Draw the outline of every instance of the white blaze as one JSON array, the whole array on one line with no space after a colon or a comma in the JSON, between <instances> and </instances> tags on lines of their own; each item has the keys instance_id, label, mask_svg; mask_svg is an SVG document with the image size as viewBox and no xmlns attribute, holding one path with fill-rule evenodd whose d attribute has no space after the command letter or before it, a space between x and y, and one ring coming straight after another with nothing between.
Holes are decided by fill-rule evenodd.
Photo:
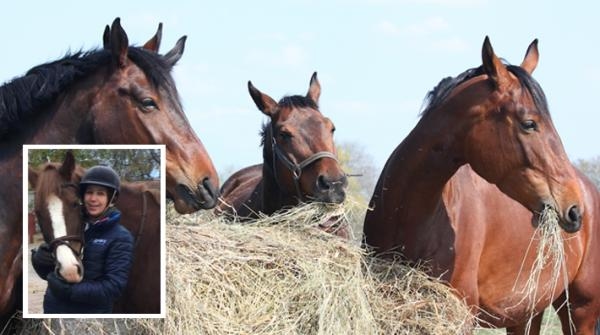
<instances>
[{"instance_id":1,"label":"white blaze","mask_svg":"<svg viewBox=\"0 0 600 335\"><path fill-rule=\"evenodd\" d=\"M48 197L48 210L50 215L54 238L66 236L66 228L65 219L63 215L63 206L62 201L55 195L53 194Z\"/></svg>"},{"instance_id":2,"label":"white blaze","mask_svg":"<svg viewBox=\"0 0 600 335\"><path fill-rule=\"evenodd\" d=\"M78 270L79 262L70 248L65 245L59 245L56 249L56 258L60 265L60 275L68 282L78 282L82 279ZM50 195L48 198L48 209L51 220L54 239L55 238L66 236L66 226L65 219L63 215L63 205L61 200L55 195Z\"/></svg>"}]
</instances>

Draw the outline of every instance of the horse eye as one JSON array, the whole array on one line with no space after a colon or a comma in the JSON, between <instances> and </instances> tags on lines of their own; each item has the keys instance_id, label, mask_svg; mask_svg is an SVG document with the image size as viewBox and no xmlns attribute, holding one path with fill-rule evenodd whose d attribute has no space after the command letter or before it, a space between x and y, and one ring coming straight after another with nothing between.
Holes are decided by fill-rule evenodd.
<instances>
[{"instance_id":1,"label":"horse eye","mask_svg":"<svg viewBox=\"0 0 600 335\"><path fill-rule=\"evenodd\" d=\"M334 133L336 131L336 127L334 126L333 125L331 132Z\"/></svg>"},{"instance_id":2,"label":"horse eye","mask_svg":"<svg viewBox=\"0 0 600 335\"><path fill-rule=\"evenodd\" d=\"M527 132L537 131L538 130L538 126L536 122L533 120L524 120L526 121L522 121L521 124L520 123L522 129Z\"/></svg>"},{"instance_id":3,"label":"horse eye","mask_svg":"<svg viewBox=\"0 0 600 335\"><path fill-rule=\"evenodd\" d=\"M291 139L293 137L292 134L286 131L280 131L279 135L282 139L287 141Z\"/></svg>"},{"instance_id":4,"label":"horse eye","mask_svg":"<svg viewBox=\"0 0 600 335\"><path fill-rule=\"evenodd\" d=\"M144 111L149 112L153 111L154 110L158 110L158 107L154 100L151 98L145 98L141 101L141 105Z\"/></svg>"}]
</instances>

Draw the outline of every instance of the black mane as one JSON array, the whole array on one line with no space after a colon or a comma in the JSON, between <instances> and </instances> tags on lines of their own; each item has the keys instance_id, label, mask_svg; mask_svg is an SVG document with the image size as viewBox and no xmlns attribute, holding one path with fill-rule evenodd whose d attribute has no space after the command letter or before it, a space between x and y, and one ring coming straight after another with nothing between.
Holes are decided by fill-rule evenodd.
<instances>
[{"instance_id":1,"label":"black mane","mask_svg":"<svg viewBox=\"0 0 600 335\"><path fill-rule=\"evenodd\" d=\"M111 61L111 52L101 49L84 52L78 52L66 55L62 59L37 66L29 70L24 76L16 78L0 87L0 139L6 138L25 127L26 121L35 117L37 112L42 110L54 101L62 93L80 79L92 74L100 68L109 65ZM141 68L156 87L165 87L171 93L176 93L174 83L170 74L171 66L159 55L137 47L128 47L128 57Z\"/></svg>"},{"instance_id":2,"label":"black mane","mask_svg":"<svg viewBox=\"0 0 600 335\"><path fill-rule=\"evenodd\" d=\"M420 115L424 116L444 102L448 96L457 86L466 81L477 76L484 74L483 66L479 66L481 67L469 69L455 77L447 77L442 79L434 89L427 94L425 100L425 107ZM546 98L542 89L535 79L521 67L513 65L507 65L507 70L516 76L522 85L533 97L534 103L540 112L549 115L549 111Z\"/></svg>"}]
</instances>

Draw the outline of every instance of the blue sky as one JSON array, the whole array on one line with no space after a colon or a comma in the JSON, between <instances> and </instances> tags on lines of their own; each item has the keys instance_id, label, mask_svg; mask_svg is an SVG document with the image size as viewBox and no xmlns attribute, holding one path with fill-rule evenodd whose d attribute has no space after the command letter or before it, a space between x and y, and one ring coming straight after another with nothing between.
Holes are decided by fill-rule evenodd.
<instances>
[{"instance_id":1,"label":"blue sky","mask_svg":"<svg viewBox=\"0 0 600 335\"><path fill-rule=\"evenodd\" d=\"M571 160L596 157L600 152L600 112L594 101L600 91L599 45L597 35L600 30L599 5L591 1L550 2L546 1L439 0L223 1L110 1L92 2L76 1L16 1L4 3L0 12L0 28L3 48L0 83L22 75L33 66L60 58L68 51L84 50L101 46L103 27L119 16L131 43L141 45L154 34L160 21L164 24L161 52L167 52L182 35L188 35L185 53L173 73L189 120L220 171L229 171L262 161L258 132L266 117L256 108L247 91L247 80L277 100L285 94L306 94L311 73L317 70L322 89L320 110L337 124L336 141L357 143L371 155L377 168L381 168L392 151L416 124L424 96L444 77L457 75L467 69L481 64L481 45L488 35L497 54L515 65L520 63L528 45L535 38L539 39L540 61L534 75L547 95L554 122Z\"/></svg>"}]
</instances>

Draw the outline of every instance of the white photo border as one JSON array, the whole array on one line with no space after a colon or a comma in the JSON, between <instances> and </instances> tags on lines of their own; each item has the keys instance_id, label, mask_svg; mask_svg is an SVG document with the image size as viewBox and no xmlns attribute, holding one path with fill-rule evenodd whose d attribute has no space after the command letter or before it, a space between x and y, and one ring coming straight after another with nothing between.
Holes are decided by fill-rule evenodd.
<instances>
[{"instance_id":1,"label":"white photo border","mask_svg":"<svg viewBox=\"0 0 600 335\"><path fill-rule=\"evenodd\" d=\"M23 309L23 318L108 318L164 318L166 314L166 201L166 145L82 145L23 145L23 169L22 173L23 177L23 219L23 263L23 299L22 303ZM28 237L28 182L28 177L29 150L38 150L41 149L60 149L89 150L101 149L110 150L128 149L132 150L157 149L160 151L160 207L160 259L161 263L160 270L160 293L161 297L160 306L160 313L148 314L51 314L29 313L29 289L28 284L29 272L30 254L28 248L29 244Z\"/></svg>"}]
</instances>

